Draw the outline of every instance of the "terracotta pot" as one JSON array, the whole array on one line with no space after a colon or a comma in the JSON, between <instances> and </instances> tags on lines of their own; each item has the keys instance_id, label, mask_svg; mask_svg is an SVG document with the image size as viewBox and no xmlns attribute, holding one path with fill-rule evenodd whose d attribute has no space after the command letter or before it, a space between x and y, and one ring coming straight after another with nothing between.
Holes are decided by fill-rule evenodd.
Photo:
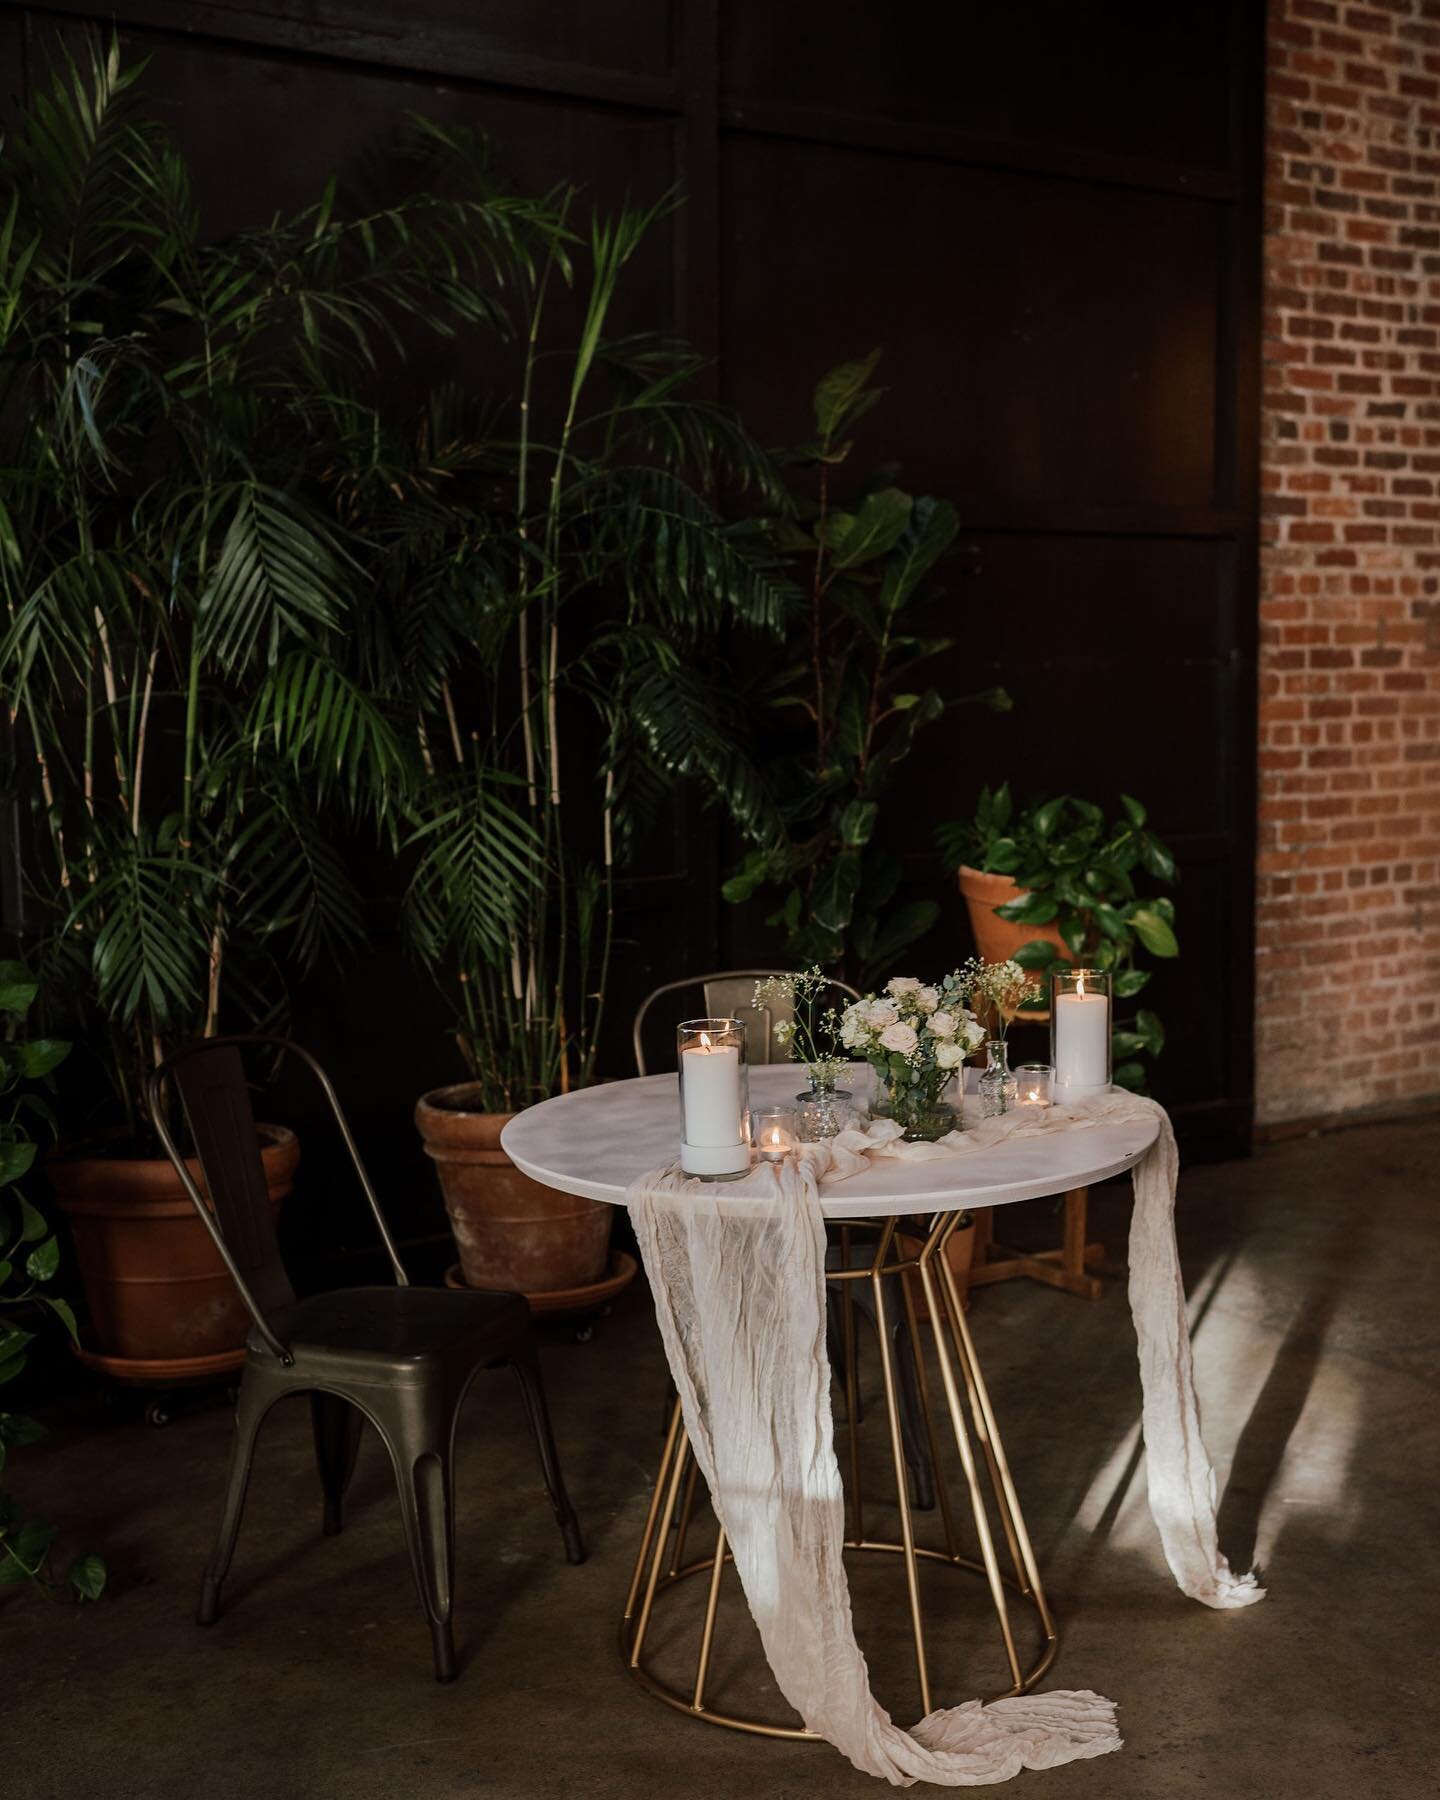
<instances>
[{"instance_id":1,"label":"terracotta pot","mask_svg":"<svg viewBox=\"0 0 1440 1800\"><path fill-rule=\"evenodd\" d=\"M434 1159L466 1283L469 1287L529 1294L580 1288L598 1281L607 1269L612 1209L604 1203L563 1194L540 1184L517 1169L500 1146L500 1133L512 1115L483 1112L479 1084L461 1084L431 1091L418 1101L414 1115L428 1155Z\"/></svg>"},{"instance_id":2,"label":"terracotta pot","mask_svg":"<svg viewBox=\"0 0 1440 1800\"><path fill-rule=\"evenodd\" d=\"M947 1242L945 1256L956 1279L963 1310L969 1311L970 1299L968 1277L973 1258L975 1231L973 1219L970 1223L956 1229ZM909 1282L917 1320L927 1320L930 1316L923 1285L917 1271L908 1271L904 1277ZM923 1247L923 1240L902 1232L897 1235L902 1255L917 1256ZM938 1270L932 1274L932 1279L938 1278Z\"/></svg>"},{"instance_id":3,"label":"terracotta pot","mask_svg":"<svg viewBox=\"0 0 1440 1800\"><path fill-rule=\"evenodd\" d=\"M228 1271L167 1158L137 1159L93 1155L55 1159L45 1168L58 1204L67 1215L90 1314L93 1342L101 1356L154 1362L215 1357L242 1350L251 1322ZM300 1152L297 1136L284 1127L260 1125L261 1153L270 1205L276 1213L290 1192ZM206 1188L196 1159L186 1163L204 1194Z\"/></svg>"},{"instance_id":4,"label":"terracotta pot","mask_svg":"<svg viewBox=\"0 0 1440 1800\"><path fill-rule=\"evenodd\" d=\"M1028 942L1043 940L1053 944L1066 960L1074 960L1056 925L1026 925L999 918L995 909L1022 897L1028 890L1019 888L1008 875L984 872L963 864L957 873L960 891L965 900L978 957L988 963L1005 961ZM1048 1003L1025 1009L1018 1016L1023 1019L1044 1020L1049 1018Z\"/></svg>"}]
</instances>

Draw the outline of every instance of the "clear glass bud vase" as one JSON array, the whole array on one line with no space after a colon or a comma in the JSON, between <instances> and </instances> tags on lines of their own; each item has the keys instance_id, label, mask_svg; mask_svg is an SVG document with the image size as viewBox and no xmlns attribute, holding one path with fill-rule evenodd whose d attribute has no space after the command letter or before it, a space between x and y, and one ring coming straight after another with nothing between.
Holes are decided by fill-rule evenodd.
<instances>
[{"instance_id":1,"label":"clear glass bud vase","mask_svg":"<svg viewBox=\"0 0 1440 1800\"><path fill-rule=\"evenodd\" d=\"M834 1137L855 1122L857 1117L850 1090L839 1088L833 1076L823 1076L810 1069L807 1073L810 1086L797 1096L795 1113L798 1139L803 1142L820 1142Z\"/></svg>"},{"instance_id":2,"label":"clear glass bud vase","mask_svg":"<svg viewBox=\"0 0 1440 1800\"><path fill-rule=\"evenodd\" d=\"M1017 1092L1017 1081L1008 1064L1008 1044L1003 1040L991 1039L986 1043L987 1065L977 1081L982 1117L989 1118L1004 1115L1015 1108Z\"/></svg>"}]
</instances>

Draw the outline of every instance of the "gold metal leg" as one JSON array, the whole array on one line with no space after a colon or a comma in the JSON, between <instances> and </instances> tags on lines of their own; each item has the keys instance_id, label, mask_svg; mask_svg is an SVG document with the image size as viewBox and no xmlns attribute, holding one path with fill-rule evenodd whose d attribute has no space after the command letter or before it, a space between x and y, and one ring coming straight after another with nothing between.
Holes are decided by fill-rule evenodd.
<instances>
[{"instance_id":1,"label":"gold metal leg","mask_svg":"<svg viewBox=\"0 0 1440 1800\"><path fill-rule=\"evenodd\" d=\"M894 1236L895 1220L888 1221L876 1254L872 1280L876 1322L900 1518L906 1578L923 1717L932 1711L913 1528L909 1499L906 1461L893 1366L893 1348L890 1339L884 1292L885 1276L880 1272L886 1250Z\"/></svg>"},{"instance_id":2,"label":"gold metal leg","mask_svg":"<svg viewBox=\"0 0 1440 1800\"><path fill-rule=\"evenodd\" d=\"M1028 1691L1050 1665L1058 1650L1058 1640L955 1279L944 1251L960 1215L935 1215L918 1258L901 1255L895 1245L896 1220L872 1225L879 1238L869 1267L849 1269L850 1227L842 1228L842 1268L830 1276L842 1283L846 1402L850 1417L849 1469L854 1537L846 1540L846 1552L893 1554L903 1559L922 1709L927 1714L933 1706L918 1574L923 1561L985 1576L1002 1634L1013 1694ZM686 1563L685 1546L697 1496L698 1471L676 1403L658 1470L622 1625L622 1650L635 1678L654 1696L693 1718L768 1737L814 1739L803 1727L739 1717L711 1706L707 1700L724 1567L731 1555L721 1529L713 1552ZM853 1279L872 1282L901 1541L865 1539L860 1491ZM900 1273L902 1301L915 1348L919 1389L944 1531L944 1550L916 1543L884 1282ZM703 1574L709 1580L692 1690L685 1694L662 1681L644 1664L645 1639L656 1600L679 1583ZM926 1375L925 1348L918 1333L915 1303L902 1273L917 1272L930 1316L930 1337L979 1540L980 1561L959 1553ZM1008 1610L1007 1589L1030 1601L1045 1640L1037 1661L1022 1671ZM1002 1573L989 1520L984 1485L993 1491L1015 1573ZM677 1513L679 1527L672 1550L669 1544Z\"/></svg>"}]
</instances>

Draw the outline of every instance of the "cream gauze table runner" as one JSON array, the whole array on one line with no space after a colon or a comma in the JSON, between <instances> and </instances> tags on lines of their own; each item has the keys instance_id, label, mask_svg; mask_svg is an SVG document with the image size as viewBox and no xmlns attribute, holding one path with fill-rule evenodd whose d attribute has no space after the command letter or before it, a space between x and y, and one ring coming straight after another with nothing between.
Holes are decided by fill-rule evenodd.
<instances>
[{"instance_id":1,"label":"cream gauze table runner","mask_svg":"<svg viewBox=\"0 0 1440 1800\"><path fill-rule=\"evenodd\" d=\"M627 1196L686 1426L778 1686L808 1728L834 1743L856 1767L897 1784L982 1785L1120 1748L1113 1702L1085 1689L970 1702L931 1713L908 1731L897 1726L870 1693L866 1663L854 1635L843 1557L844 1501L833 1441L826 1331L825 1232L819 1191L883 1156L950 1157L1009 1138L1154 1115L1160 1136L1135 1169L1129 1293L1139 1348L1149 1499L1169 1566L1183 1592L1215 1608L1245 1606L1263 1597L1253 1575L1235 1577L1217 1548L1214 1477L1201 1438L1183 1289L1173 1227L1177 1158L1168 1116L1150 1100L1117 1091L1080 1109L1018 1110L932 1144L904 1144L892 1122L880 1121L802 1150L803 1160L760 1165L737 1184L706 1184L669 1169L639 1179Z\"/></svg>"}]
</instances>

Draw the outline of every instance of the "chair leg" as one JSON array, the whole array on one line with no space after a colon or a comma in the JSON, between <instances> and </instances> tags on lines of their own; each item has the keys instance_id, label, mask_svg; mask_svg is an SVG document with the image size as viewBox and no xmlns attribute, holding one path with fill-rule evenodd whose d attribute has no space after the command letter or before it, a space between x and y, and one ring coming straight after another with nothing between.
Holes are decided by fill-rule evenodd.
<instances>
[{"instance_id":1,"label":"chair leg","mask_svg":"<svg viewBox=\"0 0 1440 1800\"><path fill-rule=\"evenodd\" d=\"M216 1542L202 1579L201 1593L196 1614L197 1623L206 1627L216 1622L221 1611L221 1590L231 1562L241 1523L258 1429L274 1396L257 1382L249 1369L242 1378L235 1414L235 1429L222 1516Z\"/></svg>"},{"instance_id":2,"label":"chair leg","mask_svg":"<svg viewBox=\"0 0 1440 1800\"><path fill-rule=\"evenodd\" d=\"M512 1357L512 1364L519 1383L539 1455L547 1493L562 1534L567 1560L572 1565L584 1563L586 1554L578 1520L564 1486L551 1427L545 1393L538 1362L532 1346Z\"/></svg>"},{"instance_id":3,"label":"chair leg","mask_svg":"<svg viewBox=\"0 0 1440 1800\"><path fill-rule=\"evenodd\" d=\"M451 1682L458 1673L453 1634L454 1542L454 1501L451 1457L456 1401L444 1406L428 1395L418 1404L412 1394L394 1394L381 1412L382 1430L395 1465L401 1519L419 1597L430 1628L436 1681Z\"/></svg>"},{"instance_id":4,"label":"chair leg","mask_svg":"<svg viewBox=\"0 0 1440 1800\"><path fill-rule=\"evenodd\" d=\"M333 1393L312 1390L310 1397L314 1441L324 1497L323 1530L325 1536L337 1535L342 1530L344 1498L356 1463L363 1420L359 1411L347 1401Z\"/></svg>"}]
</instances>

